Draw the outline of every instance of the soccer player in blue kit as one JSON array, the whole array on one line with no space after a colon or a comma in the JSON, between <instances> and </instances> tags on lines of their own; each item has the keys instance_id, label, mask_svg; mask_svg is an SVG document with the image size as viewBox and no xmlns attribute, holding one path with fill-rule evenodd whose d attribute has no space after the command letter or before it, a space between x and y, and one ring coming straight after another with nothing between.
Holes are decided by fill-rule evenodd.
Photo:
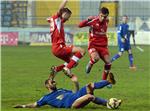
<instances>
[{"instance_id":1,"label":"soccer player in blue kit","mask_svg":"<svg viewBox=\"0 0 150 111\"><path fill-rule=\"evenodd\" d=\"M111 60L111 62L115 61L117 59L122 56L124 51L127 51L128 52L128 56L130 64L129 68L133 70L136 70L136 68L134 64L133 63L133 55L131 51L130 38L130 34L128 30L129 29L129 25L127 24L128 20L128 18L125 14L122 18L122 22L124 22L118 26L117 37L118 35L118 44L119 50L118 54L114 55Z\"/></svg>"},{"instance_id":2,"label":"soccer player in blue kit","mask_svg":"<svg viewBox=\"0 0 150 111\"><path fill-rule=\"evenodd\" d=\"M93 91L96 89L100 89L110 84L115 84L114 76L111 72L108 76L107 80L103 80L99 82L91 83L88 84L76 92L72 92L71 90L61 89L57 89L56 86L56 82L53 80L49 79L45 81L45 85L46 87L49 91L49 93L41 98L41 99L36 102L30 104L22 105L17 105L13 107L16 108L33 108L40 107L45 105L49 105L58 108L81 108L85 106L89 103L92 102L99 105L107 106L107 100L100 98L94 96ZM119 105L121 104L121 100L119 100L117 101Z\"/></svg>"}]
</instances>

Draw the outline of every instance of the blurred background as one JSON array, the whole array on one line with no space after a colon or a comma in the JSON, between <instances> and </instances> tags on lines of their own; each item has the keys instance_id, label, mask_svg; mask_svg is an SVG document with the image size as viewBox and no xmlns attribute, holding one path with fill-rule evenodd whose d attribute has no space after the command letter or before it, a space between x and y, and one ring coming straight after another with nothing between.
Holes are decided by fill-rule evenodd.
<instances>
[{"instance_id":1,"label":"blurred background","mask_svg":"<svg viewBox=\"0 0 150 111\"><path fill-rule=\"evenodd\" d=\"M109 26L108 31L109 45L112 46L117 45L117 41L116 32L117 26L121 21L121 17L126 14L129 18L129 24L130 26L131 24L135 31L136 36L135 34L136 43L140 45L150 45L150 39L149 41L150 35L150 1L144 1L114 0L67 0L69 1L66 7L70 8L71 9L73 14L72 15L70 19L65 25L66 41L68 44L83 45L87 45L88 37L88 28L84 28L80 29L77 27L78 23L89 16L94 15L98 15L99 8L104 6L108 8L110 12L109 19ZM9 45L13 46L20 45L33 45L31 46L40 45L51 45L50 40L51 41L49 33L49 25L46 21L47 17L51 16L57 12L59 5L62 1L60 0L46 0L48 1L40 0L42 1L36 0L7 0L3 1L3 0L1 2L1 31L0 35L1 45ZM133 43L132 39L130 43Z\"/></svg>"}]
</instances>

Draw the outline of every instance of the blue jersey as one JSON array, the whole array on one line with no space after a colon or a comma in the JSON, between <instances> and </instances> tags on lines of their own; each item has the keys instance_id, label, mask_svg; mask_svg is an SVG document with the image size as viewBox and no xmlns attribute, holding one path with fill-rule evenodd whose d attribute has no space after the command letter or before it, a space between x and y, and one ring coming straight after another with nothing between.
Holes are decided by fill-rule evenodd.
<instances>
[{"instance_id":1,"label":"blue jersey","mask_svg":"<svg viewBox=\"0 0 150 111\"><path fill-rule=\"evenodd\" d=\"M131 48L130 43L130 34L128 30L129 29L129 25L127 24L123 24L125 23L121 24L118 26L117 32L118 40L119 51L129 50ZM125 43L122 43L121 38L125 38Z\"/></svg>"},{"instance_id":2,"label":"blue jersey","mask_svg":"<svg viewBox=\"0 0 150 111\"><path fill-rule=\"evenodd\" d=\"M78 93L73 93L71 90L59 89L56 90L51 93L48 94L44 96L39 100L37 101L37 105L39 106L48 105L59 108L70 108L75 100L82 96L86 94L86 88L84 87L77 92Z\"/></svg>"}]
</instances>

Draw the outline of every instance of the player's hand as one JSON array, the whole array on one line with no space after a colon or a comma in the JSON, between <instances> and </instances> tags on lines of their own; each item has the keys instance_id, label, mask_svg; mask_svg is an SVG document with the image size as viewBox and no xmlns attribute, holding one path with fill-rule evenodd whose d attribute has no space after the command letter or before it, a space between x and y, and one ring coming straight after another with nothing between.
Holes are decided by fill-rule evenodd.
<instances>
[{"instance_id":1,"label":"player's hand","mask_svg":"<svg viewBox=\"0 0 150 111\"><path fill-rule=\"evenodd\" d=\"M125 43L125 38L121 38L121 42L124 43Z\"/></svg>"},{"instance_id":2,"label":"player's hand","mask_svg":"<svg viewBox=\"0 0 150 111\"><path fill-rule=\"evenodd\" d=\"M87 19L89 22L93 20L93 16L89 16Z\"/></svg>"},{"instance_id":3,"label":"player's hand","mask_svg":"<svg viewBox=\"0 0 150 111\"><path fill-rule=\"evenodd\" d=\"M73 82L77 82L78 81L77 76L73 75L71 79Z\"/></svg>"},{"instance_id":4,"label":"player's hand","mask_svg":"<svg viewBox=\"0 0 150 111\"><path fill-rule=\"evenodd\" d=\"M25 108L27 106L23 105L15 105L17 106L13 106L13 108Z\"/></svg>"}]
</instances>

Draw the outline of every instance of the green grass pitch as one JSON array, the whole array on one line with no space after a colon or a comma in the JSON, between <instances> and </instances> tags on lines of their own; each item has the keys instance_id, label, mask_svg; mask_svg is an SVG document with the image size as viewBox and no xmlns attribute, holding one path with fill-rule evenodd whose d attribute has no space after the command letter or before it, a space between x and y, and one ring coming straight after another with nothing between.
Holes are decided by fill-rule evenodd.
<instances>
[{"instance_id":1,"label":"green grass pitch","mask_svg":"<svg viewBox=\"0 0 150 111\"><path fill-rule=\"evenodd\" d=\"M15 109L11 107L17 104L23 104L33 102L37 100L42 96L47 93L47 91L44 86L44 80L48 77L49 71L49 67L53 65L58 65L64 62L62 61L52 55L51 51L50 46L37 47L33 47L25 46L27 47L20 46L16 47L1 47L2 54L1 55L1 60L2 64L1 69L2 75L1 73L2 80L1 78L2 92L2 111L36 111L34 110L41 111L70 111L71 109L60 109L54 108L47 106L41 108L31 109ZM95 93L96 96L109 99L107 98L115 97L123 100L122 106L117 111L146 111L150 110L150 102L149 98L150 94L149 86L150 72L150 46L141 46L145 49L143 53L137 49L133 47L133 54L136 66L137 66L137 71L133 71L129 70L128 65L129 65L127 53L126 53L119 59L112 64L112 71L114 74L117 81L117 85L114 85L112 89L104 88L100 90L96 90ZM90 75L85 75L85 66L89 59L87 52L86 55L80 61L78 66L72 70L78 77L80 83L80 87L84 86L86 83L99 81L101 79L101 75L103 68L103 62L101 61L94 65ZM56 80L58 84L58 87L61 87L69 89L73 89L73 84L69 78L65 77L63 73L61 72L56 76ZM111 111L105 107L96 105L91 103L84 108L83 108L78 111ZM111 56L117 53L117 47L110 47Z\"/></svg>"}]
</instances>

